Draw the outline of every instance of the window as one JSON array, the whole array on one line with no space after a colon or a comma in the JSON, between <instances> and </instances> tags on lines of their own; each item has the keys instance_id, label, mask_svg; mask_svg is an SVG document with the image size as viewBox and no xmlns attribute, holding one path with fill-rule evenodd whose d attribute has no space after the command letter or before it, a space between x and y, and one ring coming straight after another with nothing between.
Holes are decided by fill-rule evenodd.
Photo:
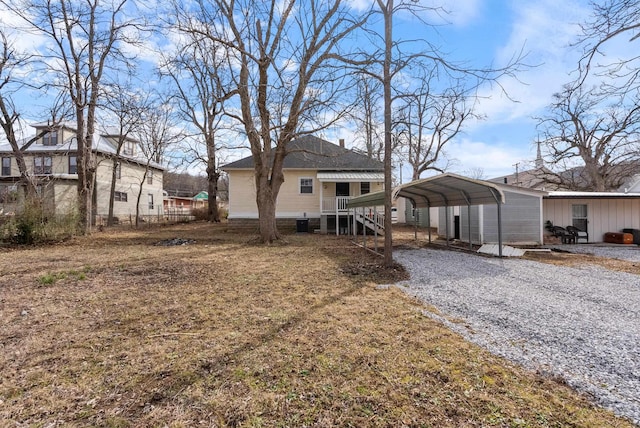
<instances>
[{"instance_id":1,"label":"window","mask_svg":"<svg viewBox=\"0 0 640 428\"><path fill-rule=\"evenodd\" d=\"M34 175L45 175L52 174L52 160L51 156L38 156L34 158Z\"/></svg>"},{"instance_id":2,"label":"window","mask_svg":"<svg viewBox=\"0 0 640 428\"><path fill-rule=\"evenodd\" d=\"M151 170L149 170L147 174L147 180L146 180L148 185L152 185L153 183L153 171Z\"/></svg>"},{"instance_id":3,"label":"window","mask_svg":"<svg viewBox=\"0 0 640 428\"><path fill-rule=\"evenodd\" d=\"M121 163L119 162L117 162L115 167L116 169L116 179L121 179Z\"/></svg>"},{"instance_id":4,"label":"window","mask_svg":"<svg viewBox=\"0 0 640 428\"><path fill-rule=\"evenodd\" d=\"M148 194L148 206L149 210L153 210L154 208L154 201L153 194Z\"/></svg>"},{"instance_id":5,"label":"window","mask_svg":"<svg viewBox=\"0 0 640 428\"><path fill-rule=\"evenodd\" d=\"M43 145L49 146L53 146L57 145L58 141L58 132L56 131L51 131L46 133L43 137Z\"/></svg>"},{"instance_id":6,"label":"window","mask_svg":"<svg viewBox=\"0 0 640 428\"><path fill-rule=\"evenodd\" d=\"M360 185L360 194L362 195L370 193L370 182L361 182Z\"/></svg>"},{"instance_id":7,"label":"window","mask_svg":"<svg viewBox=\"0 0 640 428\"><path fill-rule=\"evenodd\" d=\"M68 169L68 173L71 174L77 174L77 157L74 155L70 155L68 158L69 167Z\"/></svg>"},{"instance_id":8,"label":"window","mask_svg":"<svg viewBox=\"0 0 640 428\"><path fill-rule=\"evenodd\" d=\"M312 194L313 192L313 179L311 178L300 178L300 193L303 194Z\"/></svg>"},{"instance_id":9,"label":"window","mask_svg":"<svg viewBox=\"0 0 640 428\"><path fill-rule=\"evenodd\" d=\"M121 192L118 191L114 192L114 201L123 202L127 202L128 198L127 197L127 193L125 192Z\"/></svg>"},{"instance_id":10,"label":"window","mask_svg":"<svg viewBox=\"0 0 640 428\"><path fill-rule=\"evenodd\" d=\"M135 143L132 141L125 141L123 147L123 154L131 156L135 154Z\"/></svg>"},{"instance_id":11,"label":"window","mask_svg":"<svg viewBox=\"0 0 640 428\"><path fill-rule=\"evenodd\" d=\"M2 157L2 164L1 175L4 176L10 176L11 174L11 158L9 157Z\"/></svg>"}]
</instances>

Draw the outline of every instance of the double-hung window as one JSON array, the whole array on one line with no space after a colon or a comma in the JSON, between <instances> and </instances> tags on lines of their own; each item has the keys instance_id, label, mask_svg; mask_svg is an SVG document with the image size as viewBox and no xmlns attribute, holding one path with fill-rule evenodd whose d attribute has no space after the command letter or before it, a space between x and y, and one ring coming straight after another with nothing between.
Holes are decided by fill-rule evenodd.
<instances>
[{"instance_id":1,"label":"double-hung window","mask_svg":"<svg viewBox=\"0 0 640 428\"><path fill-rule=\"evenodd\" d=\"M69 155L68 158L68 163L69 161L68 168L68 173L71 174L77 174L77 157L74 155Z\"/></svg>"},{"instance_id":2,"label":"double-hung window","mask_svg":"<svg viewBox=\"0 0 640 428\"><path fill-rule=\"evenodd\" d=\"M58 144L58 132L54 130L54 131L47 132L47 133L43 135L43 145L50 146L54 146Z\"/></svg>"},{"instance_id":3,"label":"double-hung window","mask_svg":"<svg viewBox=\"0 0 640 428\"><path fill-rule=\"evenodd\" d=\"M313 194L313 178L300 178L299 183L300 184L299 188L300 194Z\"/></svg>"},{"instance_id":4,"label":"double-hung window","mask_svg":"<svg viewBox=\"0 0 640 428\"><path fill-rule=\"evenodd\" d=\"M47 175L52 174L52 156L35 156L34 159L34 175Z\"/></svg>"},{"instance_id":5,"label":"double-hung window","mask_svg":"<svg viewBox=\"0 0 640 428\"><path fill-rule=\"evenodd\" d=\"M10 176L11 174L11 158L9 157L2 157L1 174L3 176Z\"/></svg>"}]
</instances>

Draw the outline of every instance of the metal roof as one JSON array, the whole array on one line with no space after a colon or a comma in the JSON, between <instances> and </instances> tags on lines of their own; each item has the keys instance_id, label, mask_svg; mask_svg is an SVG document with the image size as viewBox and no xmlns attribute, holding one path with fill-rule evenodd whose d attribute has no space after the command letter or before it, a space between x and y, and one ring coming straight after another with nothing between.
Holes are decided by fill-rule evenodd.
<instances>
[{"instance_id":1,"label":"metal roof","mask_svg":"<svg viewBox=\"0 0 640 428\"><path fill-rule=\"evenodd\" d=\"M568 198L581 199L601 199L624 198L640 198L640 193L636 193L630 192L626 193L618 192L590 192L568 191L550 191L545 198L552 199Z\"/></svg>"},{"instance_id":2,"label":"metal roof","mask_svg":"<svg viewBox=\"0 0 640 428\"><path fill-rule=\"evenodd\" d=\"M317 172L317 179L321 182L329 181L330 182L379 182L384 181L384 172Z\"/></svg>"},{"instance_id":3,"label":"metal roof","mask_svg":"<svg viewBox=\"0 0 640 428\"><path fill-rule=\"evenodd\" d=\"M393 199L404 197L414 201L417 207L463 206L504 203L505 199L504 194L500 187L494 183L462 177L455 174L446 173L436 176L403 184L393 189ZM348 203L348 208L384 205L384 190L351 199Z\"/></svg>"}]
</instances>

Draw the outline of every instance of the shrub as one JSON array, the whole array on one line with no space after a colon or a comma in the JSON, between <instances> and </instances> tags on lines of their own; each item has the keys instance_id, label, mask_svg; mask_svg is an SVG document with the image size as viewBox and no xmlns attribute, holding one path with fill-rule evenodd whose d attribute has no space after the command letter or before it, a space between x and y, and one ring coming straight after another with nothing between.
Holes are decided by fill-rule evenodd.
<instances>
[{"instance_id":1,"label":"shrub","mask_svg":"<svg viewBox=\"0 0 640 428\"><path fill-rule=\"evenodd\" d=\"M202 220L204 221L208 220L208 209L207 207L203 207L201 208L194 208L191 213L195 220Z\"/></svg>"},{"instance_id":2,"label":"shrub","mask_svg":"<svg viewBox=\"0 0 640 428\"><path fill-rule=\"evenodd\" d=\"M0 226L0 240L9 241L22 245L27 245L49 241L54 241L64 239L77 234L78 230L78 215L74 212L61 215L54 215L49 213L38 200L26 201L21 211Z\"/></svg>"}]
</instances>

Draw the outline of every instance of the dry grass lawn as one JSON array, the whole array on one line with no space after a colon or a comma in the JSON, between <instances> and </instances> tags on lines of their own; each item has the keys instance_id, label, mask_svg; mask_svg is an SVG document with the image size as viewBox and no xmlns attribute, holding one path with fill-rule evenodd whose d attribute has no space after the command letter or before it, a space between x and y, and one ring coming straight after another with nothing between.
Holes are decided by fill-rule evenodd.
<instances>
[{"instance_id":1,"label":"dry grass lawn","mask_svg":"<svg viewBox=\"0 0 640 428\"><path fill-rule=\"evenodd\" d=\"M420 313L425 308L395 288L380 289L375 285L402 277L404 272L379 270L380 260L341 237L309 235L289 235L287 245L255 246L248 234L227 231L226 226L200 223L153 230L104 232L47 247L0 249L0 426L92 426L115 427L164 426L176 427L209 426L275 427L279 426L552 427L631 427L630 423L594 406L560 382L527 372L483 351ZM196 240L188 245L164 247L153 244L174 237Z\"/></svg>"}]
</instances>

